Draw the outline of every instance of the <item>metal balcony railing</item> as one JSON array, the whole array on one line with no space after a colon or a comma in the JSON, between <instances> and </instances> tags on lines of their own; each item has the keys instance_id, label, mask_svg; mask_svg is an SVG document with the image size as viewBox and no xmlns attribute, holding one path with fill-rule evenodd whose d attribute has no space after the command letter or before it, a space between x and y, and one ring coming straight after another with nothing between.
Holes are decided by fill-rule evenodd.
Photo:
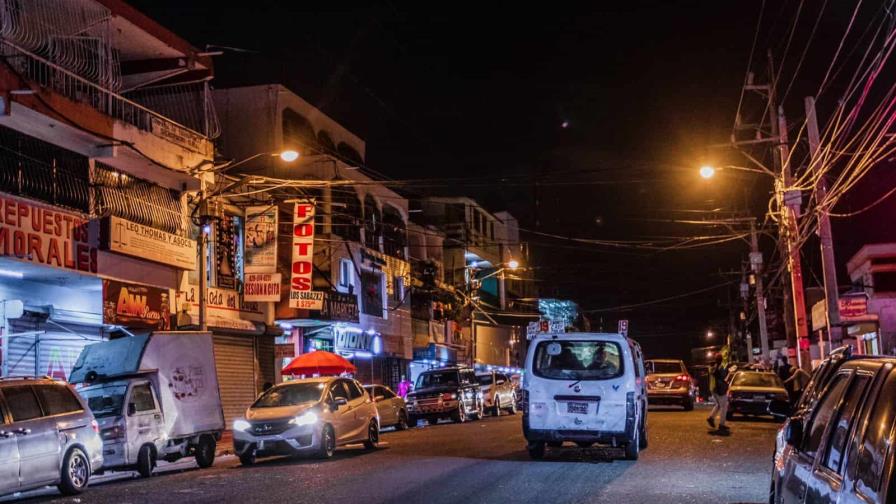
<instances>
[{"instance_id":1,"label":"metal balcony railing","mask_svg":"<svg viewBox=\"0 0 896 504\"><path fill-rule=\"evenodd\" d=\"M86 104L107 115L159 136L194 151L204 153L206 147L202 144L208 140L208 132L196 131L152 110L83 78L74 73L39 56L7 40L0 39L0 55L13 70L22 78L77 102Z\"/></svg>"}]
</instances>

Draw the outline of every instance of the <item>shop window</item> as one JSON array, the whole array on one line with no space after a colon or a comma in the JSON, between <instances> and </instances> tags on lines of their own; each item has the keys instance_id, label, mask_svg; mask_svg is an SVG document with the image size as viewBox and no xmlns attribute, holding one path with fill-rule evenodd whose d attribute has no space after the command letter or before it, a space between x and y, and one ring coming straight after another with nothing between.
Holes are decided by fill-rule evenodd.
<instances>
[{"instance_id":1,"label":"shop window","mask_svg":"<svg viewBox=\"0 0 896 504\"><path fill-rule=\"evenodd\" d=\"M392 299L396 307L404 302L405 295L405 291L404 278L400 276L393 276L393 288Z\"/></svg>"},{"instance_id":2,"label":"shop window","mask_svg":"<svg viewBox=\"0 0 896 504\"><path fill-rule=\"evenodd\" d=\"M348 293L354 293L356 286L354 267L353 262L349 259L341 259L340 264L340 271L338 289L339 292Z\"/></svg>"},{"instance_id":3,"label":"shop window","mask_svg":"<svg viewBox=\"0 0 896 504\"><path fill-rule=\"evenodd\" d=\"M366 271L361 272L362 296L362 313L369 315L384 318L383 276L378 272Z\"/></svg>"}]
</instances>

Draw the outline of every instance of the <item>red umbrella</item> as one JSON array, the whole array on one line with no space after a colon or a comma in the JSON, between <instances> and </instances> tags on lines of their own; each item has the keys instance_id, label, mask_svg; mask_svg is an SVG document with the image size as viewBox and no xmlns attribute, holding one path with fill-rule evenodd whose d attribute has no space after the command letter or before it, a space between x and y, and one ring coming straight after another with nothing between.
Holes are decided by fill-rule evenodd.
<instances>
[{"instance_id":1,"label":"red umbrella","mask_svg":"<svg viewBox=\"0 0 896 504\"><path fill-rule=\"evenodd\" d=\"M317 350L309 353L303 354L293 359L287 366L282 369L282 374L297 375L311 375L315 374L324 375L337 375L343 373L353 373L357 370L353 364L344 358L333 353L321 350Z\"/></svg>"}]
</instances>

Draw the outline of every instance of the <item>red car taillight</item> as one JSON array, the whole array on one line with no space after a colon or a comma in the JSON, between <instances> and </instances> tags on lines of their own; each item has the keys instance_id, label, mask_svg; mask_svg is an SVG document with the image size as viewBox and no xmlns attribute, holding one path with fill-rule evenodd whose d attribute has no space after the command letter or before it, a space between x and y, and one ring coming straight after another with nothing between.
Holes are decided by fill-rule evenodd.
<instances>
[{"instance_id":1,"label":"red car taillight","mask_svg":"<svg viewBox=\"0 0 896 504\"><path fill-rule=\"evenodd\" d=\"M93 430L95 433L99 433L100 431L98 423L96 420L91 420L91 426Z\"/></svg>"}]
</instances>

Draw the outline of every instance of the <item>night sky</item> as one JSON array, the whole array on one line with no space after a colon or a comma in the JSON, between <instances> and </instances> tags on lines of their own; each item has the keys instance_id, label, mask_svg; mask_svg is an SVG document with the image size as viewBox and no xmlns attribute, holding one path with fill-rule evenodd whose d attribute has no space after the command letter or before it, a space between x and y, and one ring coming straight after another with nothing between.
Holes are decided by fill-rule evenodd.
<instances>
[{"instance_id":1,"label":"night sky","mask_svg":"<svg viewBox=\"0 0 896 504\"><path fill-rule=\"evenodd\" d=\"M744 211L762 217L772 182L748 175L730 175L707 184L694 175L701 162L743 164L728 151L708 151L705 146L729 140L762 2L724 1L553 3L525 9L520 3L452 3L428 10L432 5L373 2L289 3L258 0L234 7L211 1L141 0L131 4L201 48L208 44L238 48L216 58L216 87L281 82L367 140L367 166L394 179L431 179L432 183L405 188L411 198L429 194L469 195L493 210L510 210L526 230L583 239L622 240L728 233L724 229L669 223L677 219L705 217L705 210ZM632 332L652 356L685 356L709 326L725 330L729 290L723 288L626 311L611 308L679 295L730 281L720 270L739 270L748 250L743 241L684 251L661 251L592 245L550 238L525 231L521 237L531 245L542 295L573 299L611 330L619 318L631 318ZM765 49L783 55L795 15L800 15L784 64L788 114L802 118L801 99L816 83L851 12L844 5L827 5L824 13L814 1L798 12L800 1L766 2L753 67L759 81L765 78ZM894 240L890 227L867 225L896 211L889 202L851 222L835 222L841 264L864 242ZM873 200L888 173L877 172L857 189L856 206ZM748 98L742 106L743 116L762 112L762 104ZM809 283L817 266L813 250L807 250ZM817 19L819 23L805 58L799 58ZM791 86L788 80L799 63L799 71ZM764 239L763 246L770 254L773 242Z\"/></svg>"}]
</instances>

